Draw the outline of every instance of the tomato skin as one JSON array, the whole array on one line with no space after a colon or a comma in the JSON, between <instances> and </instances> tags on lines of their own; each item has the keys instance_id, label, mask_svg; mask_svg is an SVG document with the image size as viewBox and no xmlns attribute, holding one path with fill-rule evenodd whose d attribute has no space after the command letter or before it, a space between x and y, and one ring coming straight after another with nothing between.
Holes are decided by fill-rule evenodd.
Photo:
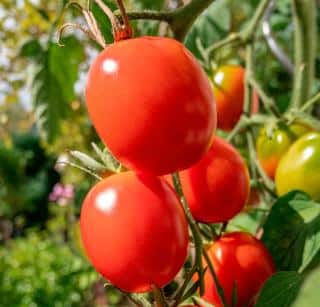
<instances>
[{"instance_id":1,"label":"tomato skin","mask_svg":"<svg viewBox=\"0 0 320 307\"><path fill-rule=\"evenodd\" d=\"M295 142L281 160L277 169L275 180L277 192L279 195L283 195L292 190L301 190L307 193L315 200L320 201L320 133L312 132L303 136Z\"/></svg>"},{"instance_id":2,"label":"tomato skin","mask_svg":"<svg viewBox=\"0 0 320 307\"><path fill-rule=\"evenodd\" d=\"M274 179L275 175L279 162L283 156L288 150L293 142L298 138L303 135L311 131L311 128L299 123L295 123L287 127L279 128L274 131L271 138L268 137L265 127L261 129L257 140L256 147L258 159L266 173L271 179Z\"/></svg>"},{"instance_id":3,"label":"tomato skin","mask_svg":"<svg viewBox=\"0 0 320 307\"><path fill-rule=\"evenodd\" d=\"M89 113L93 123L100 137L118 160L127 167L134 170L160 175L166 174L189 167L200 159L207 151L216 127L216 108L210 83L207 77L191 53L180 43L172 39L157 37L141 37L122 41L111 45L101 52L90 67L86 91L86 99Z\"/></svg>"},{"instance_id":4,"label":"tomato skin","mask_svg":"<svg viewBox=\"0 0 320 307\"><path fill-rule=\"evenodd\" d=\"M248 200L250 183L249 173L244 160L232 145L219 137L215 137L214 141L208 153L197 163L189 169L180 172L180 177L183 191L189 205L192 214L197 221L208 223L226 222L242 210Z\"/></svg>"},{"instance_id":5,"label":"tomato skin","mask_svg":"<svg viewBox=\"0 0 320 307\"><path fill-rule=\"evenodd\" d=\"M214 81L213 86L213 91L217 106L218 122L218 128L227 131L232 130L239 120L243 112L244 104L244 90L245 70L243 67L236 65L226 65L218 68L215 72L213 78ZM259 98L256 92L253 92L252 111L251 109L252 114L257 113L259 109Z\"/></svg>"},{"instance_id":6,"label":"tomato skin","mask_svg":"<svg viewBox=\"0 0 320 307\"><path fill-rule=\"evenodd\" d=\"M216 273L218 279L223 289L228 304L231 305L233 288L236 281L237 285L237 307L249 306L253 306L253 301L255 296L258 292L263 284L275 271L275 266L269 253L263 244L249 233L241 232L234 232L225 235L209 246L207 250L208 254ZM216 290L215 284L211 274L207 268L204 276L205 286L205 291L203 298L215 306L219 307L223 306ZM207 265L204 259L204 265Z\"/></svg>"},{"instance_id":7,"label":"tomato skin","mask_svg":"<svg viewBox=\"0 0 320 307\"><path fill-rule=\"evenodd\" d=\"M80 223L82 239L88 256L96 270L117 287L128 292L148 292L153 284L162 287L172 280L183 265L187 255L188 243L188 225L180 201L172 188L162 179L150 175L128 172L117 174L104 179L95 185L85 198L81 212Z\"/></svg>"}]
</instances>

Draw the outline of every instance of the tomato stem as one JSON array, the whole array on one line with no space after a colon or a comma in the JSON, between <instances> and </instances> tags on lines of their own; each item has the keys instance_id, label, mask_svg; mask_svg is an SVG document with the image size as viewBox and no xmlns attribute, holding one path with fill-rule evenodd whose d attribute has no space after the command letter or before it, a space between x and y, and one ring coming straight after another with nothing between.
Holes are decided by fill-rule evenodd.
<instances>
[{"instance_id":1,"label":"tomato stem","mask_svg":"<svg viewBox=\"0 0 320 307\"><path fill-rule=\"evenodd\" d=\"M167 304L166 299L162 290L163 289L158 288L157 286L153 285L152 288L155 304L156 307L169 307L168 302Z\"/></svg>"},{"instance_id":2,"label":"tomato stem","mask_svg":"<svg viewBox=\"0 0 320 307\"><path fill-rule=\"evenodd\" d=\"M122 20L124 26L120 28L120 32L116 35L115 40L128 39L132 37L132 29L130 24L129 19L127 14L122 0L116 0L117 4L121 14Z\"/></svg>"},{"instance_id":3,"label":"tomato stem","mask_svg":"<svg viewBox=\"0 0 320 307\"><path fill-rule=\"evenodd\" d=\"M204 292L204 286L203 273L204 273L202 261L202 249L203 245L201 236L200 231L191 213L182 189L179 173L174 173L172 176L173 181L175 189L181 200L182 205L183 205L188 222L193 236L196 251L195 260L196 265L199 276L200 284L200 294L202 295Z\"/></svg>"},{"instance_id":4,"label":"tomato stem","mask_svg":"<svg viewBox=\"0 0 320 307\"><path fill-rule=\"evenodd\" d=\"M293 93L291 101L291 108L297 108L303 104L310 96L313 84L314 84L315 72L316 44L317 37L316 16L317 9L315 0L292 0L294 31L294 37L295 49L294 54L295 66L293 90Z\"/></svg>"}]
</instances>

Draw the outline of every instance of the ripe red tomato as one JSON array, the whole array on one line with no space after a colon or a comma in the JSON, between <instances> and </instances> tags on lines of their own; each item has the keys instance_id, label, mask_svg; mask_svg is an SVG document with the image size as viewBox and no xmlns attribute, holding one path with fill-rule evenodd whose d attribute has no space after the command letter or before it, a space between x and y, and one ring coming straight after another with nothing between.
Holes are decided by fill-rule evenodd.
<instances>
[{"instance_id":1,"label":"ripe red tomato","mask_svg":"<svg viewBox=\"0 0 320 307\"><path fill-rule=\"evenodd\" d=\"M279 162L283 156L288 150L293 142L298 138L303 135L311 131L311 128L299 123L295 123L287 127L283 127L276 129L273 133L271 137L268 136L265 128L262 128L257 139L256 147L257 153L258 158L263 168L268 176L273 180L279 163Z\"/></svg>"},{"instance_id":2,"label":"ripe red tomato","mask_svg":"<svg viewBox=\"0 0 320 307\"><path fill-rule=\"evenodd\" d=\"M216 109L210 84L205 74L191 53L180 43L172 39L157 37L141 37L126 40L115 43L106 48L95 60L90 68L86 91L86 99L89 113L96 130L103 141L119 161L129 168L139 171L149 172L157 175L161 175L187 168L199 160L207 151L216 126Z\"/></svg>"},{"instance_id":3,"label":"ripe red tomato","mask_svg":"<svg viewBox=\"0 0 320 307\"><path fill-rule=\"evenodd\" d=\"M242 232L234 232L225 235L208 247L207 252L214 268L218 279L224 291L227 303L231 305L232 299L233 288L236 283L237 286L237 307L253 306L254 298L259 291L263 284L275 271L275 266L270 254L261 242L248 233ZM212 304L217 307L223 307L222 303L218 295L215 284L209 269L207 269L204 276L205 284L205 292L203 298Z\"/></svg>"},{"instance_id":4,"label":"ripe red tomato","mask_svg":"<svg viewBox=\"0 0 320 307\"><path fill-rule=\"evenodd\" d=\"M215 137L214 141L208 153L197 163L190 168L181 172L180 173L182 188L194 218L198 221L206 223L215 223L227 221L233 217L242 210L246 203L249 195L250 180L248 170L245 162L235 148L221 138Z\"/></svg>"},{"instance_id":5,"label":"ripe red tomato","mask_svg":"<svg viewBox=\"0 0 320 307\"><path fill-rule=\"evenodd\" d=\"M214 81L213 86L213 91L217 106L218 122L218 128L228 131L234 127L239 120L243 112L244 104L244 90L245 70L243 67L236 65L226 65L218 68L215 72L213 78ZM257 113L259 109L259 98L255 90L253 93L252 110L252 114Z\"/></svg>"},{"instance_id":6,"label":"ripe red tomato","mask_svg":"<svg viewBox=\"0 0 320 307\"><path fill-rule=\"evenodd\" d=\"M183 265L187 255L188 241L188 227L182 206L174 191L164 180L154 176L143 174L136 174L131 172L117 174L104 179L95 185L86 197L82 208L80 220L81 234L86 252L96 270L117 287L128 292L144 292L149 290L153 284L161 288L172 280Z\"/></svg>"},{"instance_id":7,"label":"ripe red tomato","mask_svg":"<svg viewBox=\"0 0 320 307\"><path fill-rule=\"evenodd\" d=\"M293 190L300 190L307 193L315 200L320 201L320 134L313 132L314 133L309 133L303 136L299 139L289 148L288 152L284 155L279 164L276 173L275 181L278 194L281 195L285 194Z\"/></svg>"}]
</instances>

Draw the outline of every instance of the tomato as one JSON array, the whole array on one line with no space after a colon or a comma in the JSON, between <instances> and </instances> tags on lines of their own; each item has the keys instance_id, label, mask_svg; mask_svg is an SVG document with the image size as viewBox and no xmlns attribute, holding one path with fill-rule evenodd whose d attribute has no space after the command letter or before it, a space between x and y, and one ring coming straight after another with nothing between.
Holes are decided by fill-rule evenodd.
<instances>
[{"instance_id":1,"label":"tomato","mask_svg":"<svg viewBox=\"0 0 320 307\"><path fill-rule=\"evenodd\" d=\"M86 91L86 99L89 113L93 123L100 137L114 155L122 164L131 169L161 175L187 168L199 160L208 150L216 125L216 109L210 82L192 54L180 43L172 39L157 37L142 37L120 41L111 45L101 52L90 67Z\"/></svg>"},{"instance_id":2,"label":"tomato","mask_svg":"<svg viewBox=\"0 0 320 307\"><path fill-rule=\"evenodd\" d=\"M206 223L215 223L227 221L233 217L242 210L246 203L249 195L249 188L250 182L249 173L245 162L235 148L221 138L215 137L214 141L209 151L200 161L190 168L181 172L180 173L182 188L194 218L198 221Z\"/></svg>"},{"instance_id":3,"label":"tomato","mask_svg":"<svg viewBox=\"0 0 320 307\"><path fill-rule=\"evenodd\" d=\"M187 255L188 241L188 227L184 212L179 200L174 191L164 180L150 175L128 172L117 174L104 179L95 185L85 198L81 213L80 222L82 239L88 256L96 270L114 285L124 291L131 292L148 292L153 284L161 288L172 280L183 265Z\"/></svg>"},{"instance_id":4,"label":"tomato","mask_svg":"<svg viewBox=\"0 0 320 307\"><path fill-rule=\"evenodd\" d=\"M233 232L223 236L207 248L208 255L214 268L218 279L224 291L227 303L231 306L233 289L236 283L237 288L237 307L253 306L254 298L257 294L265 281L275 272L275 266L269 253L262 243L250 234L243 232ZM207 269L204 276L205 288L205 292L203 298L212 304L217 307L223 306L217 292L215 284L209 269ZM206 262L204 261L205 266L207 266Z\"/></svg>"},{"instance_id":5,"label":"tomato","mask_svg":"<svg viewBox=\"0 0 320 307\"><path fill-rule=\"evenodd\" d=\"M279 162L282 157L287 151L293 142L302 135L303 135L311 131L311 128L299 123L295 123L287 127L282 127L275 130L270 138L267 134L266 129L262 128L259 134L256 145L257 155L260 162L263 168L267 174L270 178L274 179L275 173Z\"/></svg>"},{"instance_id":6,"label":"tomato","mask_svg":"<svg viewBox=\"0 0 320 307\"><path fill-rule=\"evenodd\" d=\"M309 194L314 200L320 201L320 133L312 132L303 136L295 142L281 160L277 169L275 178L276 188L279 195L283 195L292 190L301 190Z\"/></svg>"},{"instance_id":7,"label":"tomato","mask_svg":"<svg viewBox=\"0 0 320 307\"><path fill-rule=\"evenodd\" d=\"M215 72L213 78L214 81L213 86L213 92L217 104L218 124L218 128L228 131L234 127L239 120L243 112L244 104L244 90L245 70L243 67L236 65L226 65L218 68ZM253 94L252 109L253 114L258 112L259 108L259 99L257 94L254 90Z\"/></svg>"}]
</instances>

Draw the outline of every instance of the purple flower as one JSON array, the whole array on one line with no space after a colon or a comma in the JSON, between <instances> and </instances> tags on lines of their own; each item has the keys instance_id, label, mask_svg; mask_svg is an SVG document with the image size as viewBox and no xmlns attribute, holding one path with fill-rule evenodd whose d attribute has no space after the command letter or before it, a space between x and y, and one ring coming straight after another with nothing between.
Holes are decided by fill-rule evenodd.
<instances>
[{"instance_id":1,"label":"purple flower","mask_svg":"<svg viewBox=\"0 0 320 307\"><path fill-rule=\"evenodd\" d=\"M74 186L70 184L68 184L64 185L60 183L57 183L53 188L53 189L49 196L49 201L53 202L57 202L58 204L62 206L66 206L74 197Z\"/></svg>"}]
</instances>

